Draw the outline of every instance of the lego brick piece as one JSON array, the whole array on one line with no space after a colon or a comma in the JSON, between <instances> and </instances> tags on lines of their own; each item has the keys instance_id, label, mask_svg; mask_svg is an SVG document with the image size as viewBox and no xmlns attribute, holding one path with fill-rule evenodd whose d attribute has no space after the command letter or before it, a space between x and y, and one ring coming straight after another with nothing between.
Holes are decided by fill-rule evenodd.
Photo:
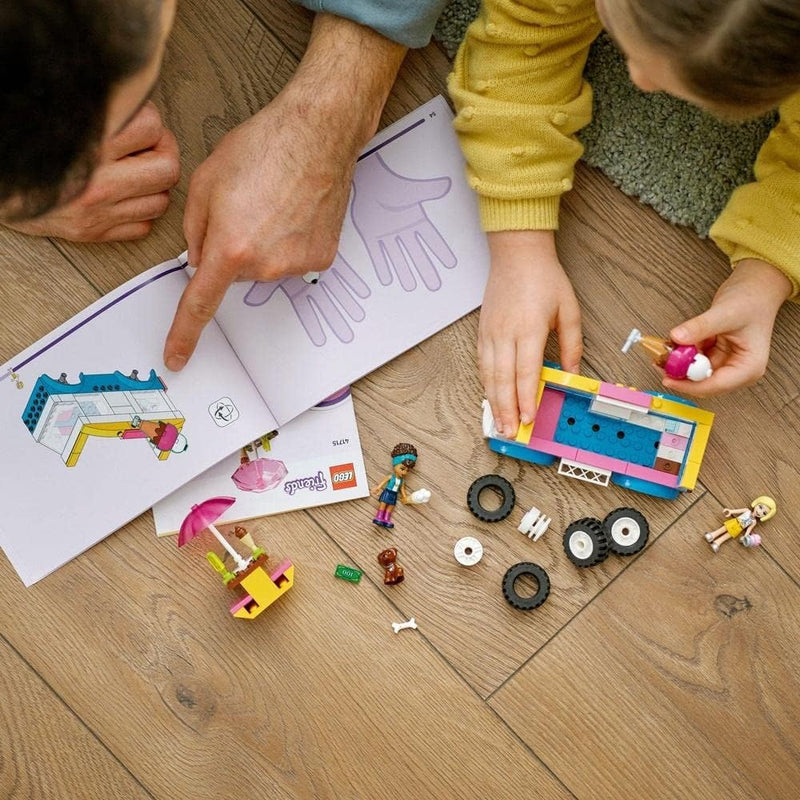
<instances>
[{"instance_id":1,"label":"lego brick piece","mask_svg":"<svg viewBox=\"0 0 800 800\"><path fill-rule=\"evenodd\" d=\"M652 396L646 393L622 386L615 385L610 383L602 382L597 393L600 396L609 398L633 405L649 409L651 405Z\"/></svg>"},{"instance_id":2,"label":"lego brick piece","mask_svg":"<svg viewBox=\"0 0 800 800\"><path fill-rule=\"evenodd\" d=\"M684 421L690 421L708 425L712 424L714 417L713 412L679 402L660 397L653 397L651 408L661 413L670 415L678 418Z\"/></svg>"},{"instance_id":3,"label":"lego brick piece","mask_svg":"<svg viewBox=\"0 0 800 800\"><path fill-rule=\"evenodd\" d=\"M526 444L530 439L535 423L524 424L520 423L516 434L514 438L517 443Z\"/></svg>"},{"instance_id":4,"label":"lego brick piece","mask_svg":"<svg viewBox=\"0 0 800 800\"><path fill-rule=\"evenodd\" d=\"M546 383L592 394L596 394L600 386L601 382L598 380L575 374L549 367L542 368L542 380Z\"/></svg>"},{"instance_id":5,"label":"lego brick piece","mask_svg":"<svg viewBox=\"0 0 800 800\"><path fill-rule=\"evenodd\" d=\"M625 471L625 474L631 477L674 488L678 488L678 481L677 476L664 472L660 472L654 469L638 466L640 465L630 464Z\"/></svg>"},{"instance_id":6,"label":"lego brick piece","mask_svg":"<svg viewBox=\"0 0 800 800\"><path fill-rule=\"evenodd\" d=\"M665 425L664 430L671 433L688 438L692 435L694 426L690 423L672 419L664 419Z\"/></svg>"},{"instance_id":7,"label":"lego brick piece","mask_svg":"<svg viewBox=\"0 0 800 800\"><path fill-rule=\"evenodd\" d=\"M628 404L617 401L600 397L595 397L591 402L588 409L594 414L599 414L624 420L629 421L632 413L636 409Z\"/></svg>"},{"instance_id":8,"label":"lego brick piece","mask_svg":"<svg viewBox=\"0 0 800 800\"><path fill-rule=\"evenodd\" d=\"M672 433L665 432L660 439L660 446L669 448L673 448L681 452L685 452L687 448L689 441L688 437L682 436Z\"/></svg>"},{"instance_id":9,"label":"lego brick piece","mask_svg":"<svg viewBox=\"0 0 800 800\"><path fill-rule=\"evenodd\" d=\"M270 578L276 585L280 585L282 581L286 578L286 575L292 566L292 562L288 559L283 559L270 574Z\"/></svg>"},{"instance_id":10,"label":"lego brick piece","mask_svg":"<svg viewBox=\"0 0 800 800\"><path fill-rule=\"evenodd\" d=\"M334 576L341 579L354 583L359 583L364 571L355 568L340 564L338 564L335 569Z\"/></svg>"},{"instance_id":11,"label":"lego brick piece","mask_svg":"<svg viewBox=\"0 0 800 800\"><path fill-rule=\"evenodd\" d=\"M552 440L554 435L563 406L565 397L564 392L549 387L545 387L538 407L535 421L532 430L524 441L529 442L532 436L546 440ZM521 441L518 434L517 440Z\"/></svg>"},{"instance_id":12,"label":"lego brick piece","mask_svg":"<svg viewBox=\"0 0 800 800\"><path fill-rule=\"evenodd\" d=\"M646 412L633 412L628 420L629 423L637 426L643 428L660 431L665 431L668 420L664 417Z\"/></svg>"},{"instance_id":13,"label":"lego brick piece","mask_svg":"<svg viewBox=\"0 0 800 800\"><path fill-rule=\"evenodd\" d=\"M570 459L577 459L578 448L573 447L549 440L531 437L527 447L555 456Z\"/></svg>"},{"instance_id":14,"label":"lego brick piece","mask_svg":"<svg viewBox=\"0 0 800 800\"><path fill-rule=\"evenodd\" d=\"M711 431L711 426L705 425L698 425L690 445L687 460L690 463L696 463L699 465L702 461Z\"/></svg>"},{"instance_id":15,"label":"lego brick piece","mask_svg":"<svg viewBox=\"0 0 800 800\"><path fill-rule=\"evenodd\" d=\"M562 458L559 463L558 474L584 481L596 485L607 486L612 475L611 471L591 467L581 463Z\"/></svg>"},{"instance_id":16,"label":"lego brick piece","mask_svg":"<svg viewBox=\"0 0 800 800\"><path fill-rule=\"evenodd\" d=\"M680 472L682 462L660 457L657 457L655 463L655 468L657 471L677 476Z\"/></svg>"},{"instance_id":17,"label":"lego brick piece","mask_svg":"<svg viewBox=\"0 0 800 800\"><path fill-rule=\"evenodd\" d=\"M680 481L680 488L691 491L695 488L701 464L698 462L688 462L685 466Z\"/></svg>"},{"instance_id":18,"label":"lego brick piece","mask_svg":"<svg viewBox=\"0 0 800 800\"><path fill-rule=\"evenodd\" d=\"M656 452L656 462L660 459L663 460L673 461L681 464L685 455L685 450L660 445Z\"/></svg>"},{"instance_id":19,"label":"lego brick piece","mask_svg":"<svg viewBox=\"0 0 800 800\"><path fill-rule=\"evenodd\" d=\"M629 462L616 458L599 454L584 450L578 449L573 459L588 466L611 471L625 473L627 467Z\"/></svg>"}]
</instances>

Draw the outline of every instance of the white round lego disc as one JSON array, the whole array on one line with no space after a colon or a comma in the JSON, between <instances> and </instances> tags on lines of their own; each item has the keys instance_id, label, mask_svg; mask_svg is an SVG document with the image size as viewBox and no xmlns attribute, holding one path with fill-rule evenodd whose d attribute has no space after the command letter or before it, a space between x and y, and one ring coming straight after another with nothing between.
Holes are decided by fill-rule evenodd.
<instances>
[{"instance_id":1,"label":"white round lego disc","mask_svg":"<svg viewBox=\"0 0 800 800\"><path fill-rule=\"evenodd\" d=\"M481 560L483 553L483 547L479 540L473 537L463 537L456 542L454 549L454 555L459 564L466 566L472 566L476 564Z\"/></svg>"}]
</instances>

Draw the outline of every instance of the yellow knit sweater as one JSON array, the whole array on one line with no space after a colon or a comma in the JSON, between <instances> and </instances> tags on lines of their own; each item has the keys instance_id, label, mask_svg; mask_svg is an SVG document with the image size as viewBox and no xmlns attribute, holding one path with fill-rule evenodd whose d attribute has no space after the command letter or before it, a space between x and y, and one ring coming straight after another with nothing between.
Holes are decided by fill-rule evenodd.
<instances>
[{"instance_id":1,"label":"yellow knit sweater","mask_svg":"<svg viewBox=\"0 0 800 800\"><path fill-rule=\"evenodd\" d=\"M487 230L557 229L560 195L571 188L574 166L583 149L574 134L591 120L592 90L582 77L589 46L602 29L592 0L484 0L478 17L469 28L455 60L448 87L457 111L455 125L467 163L468 180L479 196L483 226ZM755 167L756 180L737 189L711 230L712 238L734 263L745 258L759 258L780 268L792 281L795 296L800 290L800 93L782 104L780 121L760 151Z\"/></svg>"}]
</instances>

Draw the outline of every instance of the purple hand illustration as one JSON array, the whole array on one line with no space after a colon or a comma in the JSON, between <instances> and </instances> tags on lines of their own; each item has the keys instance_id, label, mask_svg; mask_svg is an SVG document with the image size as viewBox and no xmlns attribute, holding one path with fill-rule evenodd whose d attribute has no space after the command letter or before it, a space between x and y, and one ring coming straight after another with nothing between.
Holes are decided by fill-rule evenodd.
<instances>
[{"instance_id":1,"label":"purple hand illustration","mask_svg":"<svg viewBox=\"0 0 800 800\"><path fill-rule=\"evenodd\" d=\"M383 285L391 285L395 272L404 291L413 291L417 285L414 268L429 291L437 291L441 285L439 273L429 254L429 250L446 269L454 268L457 263L456 257L438 230L429 219L422 204L445 196L451 189L451 178L413 179L401 176L391 170L378 154L374 153L358 164L354 178L354 195L351 210L352 221L367 249L379 281Z\"/></svg>"},{"instance_id":2,"label":"purple hand illustration","mask_svg":"<svg viewBox=\"0 0 800 800\"><path fill-rule=\"evenodd\" d=\"M251 306L264 305L278 289L284 292L313 344L319 347L325 345L327 338L320 320L324 320L342 344L353 340L354 334L344 315L342 309L355 323L365 319L365 312L355 297L364 299L370 296L370 289L339 253L338 253L330 269L320 273L309 273L302 277L291 277L273 282L255 282L244 297L244 304Z\"/></svg>"}]
</instances>

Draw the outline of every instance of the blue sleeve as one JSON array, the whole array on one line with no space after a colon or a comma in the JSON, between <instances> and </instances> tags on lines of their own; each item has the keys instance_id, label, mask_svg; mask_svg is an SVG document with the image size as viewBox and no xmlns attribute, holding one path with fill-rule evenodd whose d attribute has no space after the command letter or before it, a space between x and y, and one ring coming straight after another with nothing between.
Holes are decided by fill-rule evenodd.
<instances>
[{"instance_id":1,"label":"blue sleeve","mask_svg":"<svg viewBox=\"0 0 800 800\"><path fill-rule=\"evenodd\" d=\"M346 18L371 28L389 39L411 48L423 47L429 42L436 22L448 0L292 0L315 12L325 12Z\"/></svg>"}]
</instances>

